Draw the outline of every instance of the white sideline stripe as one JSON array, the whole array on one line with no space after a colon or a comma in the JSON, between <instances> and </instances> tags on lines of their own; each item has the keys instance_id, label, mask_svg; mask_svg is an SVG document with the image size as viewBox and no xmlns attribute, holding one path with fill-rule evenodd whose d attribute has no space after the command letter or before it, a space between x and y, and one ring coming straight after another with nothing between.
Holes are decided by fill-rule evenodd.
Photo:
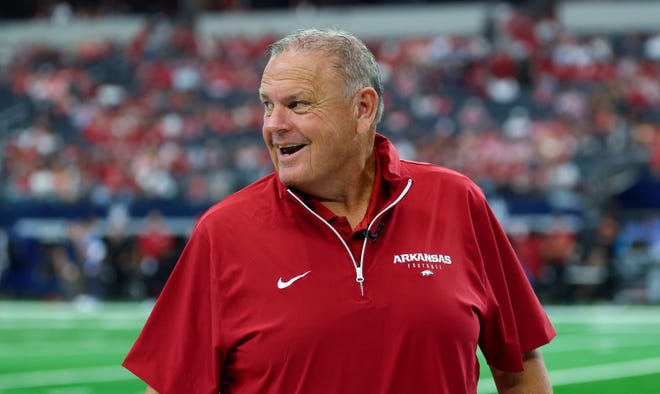
<instances>
[{"instance_id":1,"label":"white sideline stripe","mask_svg":"<svg viewBox=\"0 0 660 394\"><path fill-rule=\"evenodd\" d=\"M551 305L544 308L553 323L557 323L601 325L612 325L649 324L660 324L660 307L656 306L605 305L585 306L553 306Z\"/></svg>"},{"instance_id":2,"label":"white sideline stripe","mask_svg":"<svg viewBox=\"0 0 660 394\"><path fill-rule=\"evenodd\" d=\"M579 383L585 383L597 381L601 381L660 373L660 357L656 358L637 360L607 364L597 365L550 371L549 372L551 382L553 387ZM481 394L497 393L497 389L491 377L480 379L477 392Z\"/></svg>"},{"instance_id":3,"label":"white sideline stripe","mask_svg":"<svg viewBox=\"0 0 660 394\"><path fill-rule=\"evenodd\" d=\"M101 366L99 367L73 368L67 369L35 371L0 374L0 390L25 388L44 387L55 385L64 385L86 383L110 382L136 380L135 376L120 366Z\"/></svg>"}]
</instances>

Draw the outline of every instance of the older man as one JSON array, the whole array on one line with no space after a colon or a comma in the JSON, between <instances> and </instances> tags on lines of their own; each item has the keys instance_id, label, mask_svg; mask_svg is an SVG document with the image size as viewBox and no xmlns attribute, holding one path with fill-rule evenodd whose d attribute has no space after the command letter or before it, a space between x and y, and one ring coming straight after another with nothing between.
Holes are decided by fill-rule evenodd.
<instances>
[{"instance_id":1,"label":"older man","mask_svg":"<svg viewBox=\"0 0 660 394\"><path fill-rule=\"evenodd\" d=\"M542 358L537 350L556 334L535 296L506 237L478 187L461 174L434 165L400 160L392 144L375 130L383 110L381 82L376 61L364 44L350 33L334 30L305 30L290 35L273 44L258 93L264 106L263 137L276 171L215 205L201 218L138 340L123 364L151 386L147 392L174 393L379 393L475 393L479 377L478 346L486 357L500 393L548 393L552 391Z\"/></svg>"}]
</instances>

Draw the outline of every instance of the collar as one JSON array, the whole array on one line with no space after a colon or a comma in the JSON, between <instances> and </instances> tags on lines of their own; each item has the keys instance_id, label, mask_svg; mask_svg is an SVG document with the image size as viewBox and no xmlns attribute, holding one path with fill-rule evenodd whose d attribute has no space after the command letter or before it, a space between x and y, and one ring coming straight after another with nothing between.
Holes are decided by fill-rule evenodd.
<instances>
[{"instance_id":1,"label":"collar","mask_svg":"<svg viewBox=\"0 0 660 394\"><path fill-rule=\"evenodd\" d=\"M339 217L315 198L307 195L303 197L308 206L318 214L325 220L331 224L341 232L345 237L352 233L359 232L366 229L370 221L377 213L380 208L384 207L389 199L390 194L388 185L383 180L380 161L378 156L376 156L376 169L374 183L366 213L361 222L357 225L355 229L351 229L350 225L345 217Z\"/></svg>"},{"instance_id":2,"label":"collar","mask_svg":"<svg viewBox=\"0 0 660 394\"><path fill-rule=\"evenodd\" d=\"M374 150L376 154L376 176L366 215L355 229L351 229L345 217L339 217L313 197L296 192L310 208L325 220L333 225L345 237L349 237L366 229L369 223L377 213L391 202L393 196L397 196L406 185L407 177L402 174L399 156L394 146L386 137L377 133L375 137ZM287 195L287 187L277 179L281 197Z\"/></svg>"}]
</instances>

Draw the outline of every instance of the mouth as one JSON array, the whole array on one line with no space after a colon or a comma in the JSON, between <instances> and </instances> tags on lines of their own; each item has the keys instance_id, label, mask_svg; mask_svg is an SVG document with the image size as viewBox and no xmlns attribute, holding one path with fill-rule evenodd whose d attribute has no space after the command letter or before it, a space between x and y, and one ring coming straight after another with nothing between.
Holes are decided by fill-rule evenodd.
<instances>
[{"instance_id":1,"label":"mouth","mask_svg":"<svg viewBox=\"0 0 660 394\"><path fill-rule=\"evenodd\" d=\"M277 147L282 155L290 155L295 153L306 146L305 144L284 144L286 145L281 145Z\"/></svg>"}]
</instances>

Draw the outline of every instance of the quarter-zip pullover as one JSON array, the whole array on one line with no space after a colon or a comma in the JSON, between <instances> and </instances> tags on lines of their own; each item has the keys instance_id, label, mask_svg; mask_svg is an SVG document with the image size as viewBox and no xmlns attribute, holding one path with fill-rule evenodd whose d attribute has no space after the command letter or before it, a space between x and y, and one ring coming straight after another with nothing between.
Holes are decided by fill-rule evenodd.
<instances>
[{"instance_id":1,"label":"quarter-zip pullover","mask_svg":"<svg viewBox=\"0 0 660 394\"><path fill-rule=\"evenodd\" d=\"M479 188L464 176L439 166L400 160L393 146L383 137L377 135L375 149L382 167L380 174L392 195L369 221L369 234L375 234L380 222L386 224L377 237L365 237L357 257L336 229L272 174L215 205L199 221L147 323L123 364L162 394L179 393L309 393L314 394L475 393L480 371L476 355L478 346L490 364L503 371L522 371L521 355L550 341L555 332L532 290L506 236Z\"/></svg>"}]
</instances>

